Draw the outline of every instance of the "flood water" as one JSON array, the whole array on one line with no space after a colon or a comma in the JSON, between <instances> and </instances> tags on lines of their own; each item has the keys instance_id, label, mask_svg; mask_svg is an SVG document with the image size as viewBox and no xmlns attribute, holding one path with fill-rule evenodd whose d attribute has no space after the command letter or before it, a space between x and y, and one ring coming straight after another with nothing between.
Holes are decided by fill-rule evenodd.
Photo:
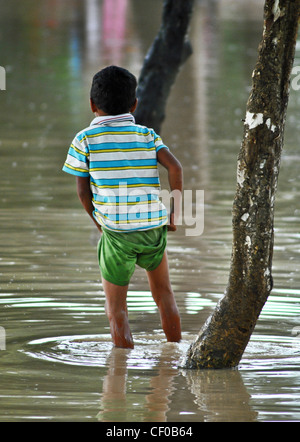
<instances>
[{"instance_id":1,"label":"flood water","mask_svg":"<svg viewBox=\"0 0 300 442\"><path fill-rule=\"evenodd\" d=\"M179 368L189 346L223 294L228 278L231 249L231 210L236 180L236 161L243 132L243 118L262 28L262 1L197 1L190 34L194 53L180 72L168 103L167 116L161 132L162 138L183 164L186 190L204 190L205 200L204 233L197 236L187 235L187 226L181 226L177 232L169 235L168 250L171 278L182 320L183 340L179 345L166 343L143 270L137 269L131 283L128 298L129 317L135 341L135 350L113 349L108 324L104 311L104 298L96 257L97 232L77 200L74 178L61 171L69 145L75 133L89 124L93 117L89 109L88 97L91 77L100 68L113 63L126 67L138 76L147 50L159 28L162 0L42 0L0 0L0 65L6 69L6 91L0 91L1 126L0 139L1 176L0 213L0 421L190 422L247 421L300 421L300 279L299 270L300 248L300 174L299 169L300 91L291 90L284 148L276 206L274 264L274 289L261 314L254 333L237 370L205 371L186 371ZM300 44L295 63L300 63ZM162 186L167 181L162 170Z\"/></svg>"}]
</instances>

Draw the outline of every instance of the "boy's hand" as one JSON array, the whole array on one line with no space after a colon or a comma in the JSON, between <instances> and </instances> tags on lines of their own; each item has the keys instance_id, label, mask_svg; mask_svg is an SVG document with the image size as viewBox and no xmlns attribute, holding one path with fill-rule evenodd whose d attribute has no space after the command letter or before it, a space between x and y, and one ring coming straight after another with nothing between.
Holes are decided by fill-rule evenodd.
<instances>
[{"instance_id":1,"label":"boy's hand","mask_svg":"<svg viewBox=\"0 0 300 442\"><path fill-rule=\"evenodd\" d=\"M174 223L174 213L171 213L170 218L170 222L167 227L167 230L170 231L175 231L177 230L177 226Z\"/></svg>"}]
</instances>

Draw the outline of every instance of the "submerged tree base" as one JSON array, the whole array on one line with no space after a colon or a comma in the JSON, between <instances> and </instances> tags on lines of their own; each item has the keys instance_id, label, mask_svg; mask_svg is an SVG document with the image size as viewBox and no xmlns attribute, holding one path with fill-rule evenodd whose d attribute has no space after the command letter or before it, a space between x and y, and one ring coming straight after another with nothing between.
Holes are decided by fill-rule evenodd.
<instances>
[{"instance_id":1,"label":"submerged tree base","mask_svg":"<svg viewBox=\"0 0 300 442\"><path fill-rule=\"evenodd\" d=\"M255 326L256 321L247 321L243 323L237 323L233 318L237 315L231 309L231 305L226 294L218 304L212 316L207 320L194 343L190 347L187 354L182 368L193 369L213 369L236 368L246 347Z\"/></svg>"}]
</instances>

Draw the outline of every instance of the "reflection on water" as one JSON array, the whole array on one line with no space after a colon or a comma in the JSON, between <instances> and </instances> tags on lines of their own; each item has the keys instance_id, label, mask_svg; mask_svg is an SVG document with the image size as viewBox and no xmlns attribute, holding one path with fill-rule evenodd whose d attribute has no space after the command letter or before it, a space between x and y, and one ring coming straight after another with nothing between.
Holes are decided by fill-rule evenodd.
<instances>
[{"instance_id":1,"label":"reflection on water","mask_svg":"<svg viewBox=\"0 0 300 442\"><path fill-rule=\"evenodd\" d=\"M292 91L287 123L286 140L276 206L274 265L274 290L265 306L238 370L192 372L183 370L180 366L188 347L222 295L227 282L231 249L231 208L235 187L236 159L242 135L242 120L262 26L261 13L262 1L255 0L255 7L248 2L227 0L197 1L191 32L194 54L182 70L170 97L162 136L184 165L186 190L205 190L205 225L202 237L186 237L184 225L173 235L169 235L168 248L171 277L182 319L183 341L179 344L167 344L161 329L157 309L148 290L144 272L138 268L131 283L128 299L130 321L136 345L133 351L112 348L108 323L104 313L104 297L96 261L98 235L78 204L73 180L60 171L73 134L92 120L87 99L91 76L99 67L112 63L122 64L138 75L144 56L159 26L161 9L161 0L73 0L67 1L1 0L0 37L1 41L0 64L6 68L8 90L0 92L1 122L0 145L1 163L0 186L0 325L1 329L0 344L0 421L160 421L179 422L300 420L300 356L299 199L300 191L298 146L299 130L299 93ZM167 182L162 170L162 184Z\"/></svg>"}]
</instances>

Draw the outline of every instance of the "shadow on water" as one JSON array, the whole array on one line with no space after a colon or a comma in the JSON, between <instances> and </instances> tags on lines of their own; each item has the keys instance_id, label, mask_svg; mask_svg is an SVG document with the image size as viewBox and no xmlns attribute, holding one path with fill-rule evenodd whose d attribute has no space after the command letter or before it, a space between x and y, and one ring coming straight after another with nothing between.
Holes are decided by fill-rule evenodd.
<instances>
[{"instance_id":1,"label":"shadow on water","mask_svg":"<svg viewBox=\"0 0 300 442\"><path fill-rule=\"evenodd\" d=\"M275 287L262 313L238 370L193 372L180 369L181 363L190 344L222 295L227 282L231 250L231 210L236 178L236 159L242 135L242 120L262 27L261 1L253 3L226 1L197 1L191 31L194 53L182 70L170 97L162 137L183 164L185 176L185 189L205 191L205 224L202 236L187 236L185 225L167 239L171 278L182 320L183 338L181 344L167 344L161 329L157 310L149 292L143 270L137 269L132 281L128 298L130 320L136 348L130 351L113 348L104 311L104 298L96 261L97 233L79 206L73 179L60 172L70 142L77 131L90 123L91 117L88 102L90 78L99 67L113 63L122 64L138 75L146 52L160 23L161 1L114 0L115 8L111 8L112 0L35 1L1 0L0 39L6 43L1 46L0 63L6 69L6 91L0 91L1 122L0 267L0 421L87 421L126 422L300 421L300 359L299 196L300 192L298 144L299 134L299 93L292 90L286 130L286 140L276 206L274 268ZM166 185L166 177L162 171L162 188ZM197 218L197 205L193 204Z\"/></svg>"}]
</instances>

